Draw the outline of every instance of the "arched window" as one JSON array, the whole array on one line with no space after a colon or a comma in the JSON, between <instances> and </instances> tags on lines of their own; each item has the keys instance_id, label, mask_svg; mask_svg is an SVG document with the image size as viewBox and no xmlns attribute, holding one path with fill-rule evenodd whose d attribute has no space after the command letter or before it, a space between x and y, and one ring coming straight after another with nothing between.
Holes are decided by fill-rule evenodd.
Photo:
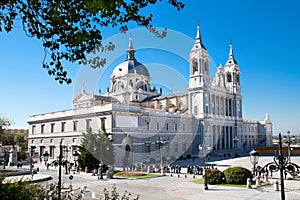
<instances>
[{"instance_id":1,"label":"arched window","mask_svg":"<svg viewBox=\"0 0 300 200\"><path fill-rule=\"evenodd\" d=\"M114 92L119 91L123 89L124 89L124 85L122 81L119 81L115 83L113 89Z\"/></svg>"},{"instance_id":2,"label":"arched window","mask_svg":"<svg viewBox=\"0 0 300 200\"><path fill-rule=\"evenodd\" d=\"M132 88L133 86L133 81L131 80L130 79L129 84Z\"/></svg>"},{"instance_id":3,"label":"arched window","mask_svg":"<svg viewBox=\"0 0 300 200\"><path fill-rule=\"evenodd\" d=\"M127 144L125 147L125 156L128 157L129 157L131 149L129 145Z\"/></svg>"},{"instance_id":4,"label":"arched window","mask_svg":"<svg viewBox=\"0 0 300 200\"><path fill-rule=\"evenodd\" d=\"M144 91L148 91L148 89L147 84L143 81L141 81L137 83L137 89L142 89Z\"/></svg>"},{"instance_id":5,"label":"arched window","mask_svg":"<svg viewBox=\"0 0 300 200\"><path fill-rule=\"evenodd\" d=\"M232 77L230 73L228 73L227 76L227 82L232 82Z\"/></svg>"},{"instance_id":6,"label":"arched window","mask_svg":"<svg viewBox=\"0 0 300 200\"><path fill-rule=\"evenodd\" d=\"M192 64L192 74L196 74L194 73L198 71L198 63L196 59L193 59Z\"/></svg>"}]
</instances>

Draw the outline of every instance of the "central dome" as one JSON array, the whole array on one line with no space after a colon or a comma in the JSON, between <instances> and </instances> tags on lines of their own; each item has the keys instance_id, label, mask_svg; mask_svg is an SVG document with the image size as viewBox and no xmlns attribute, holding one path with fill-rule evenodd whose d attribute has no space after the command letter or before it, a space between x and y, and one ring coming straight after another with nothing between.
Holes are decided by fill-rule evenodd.
<instances>
[{"instance_id":1,"label":"central dome","mask_svg":"<svg viewBox=\"0 0 300 200\"><path fill-rule=\"evenodd\" d=\"M130 73L147 76L149 76L149 73L147 69L144 65L139 62L135 60L126 60L120 64L113 70L112 77L116 77Z\"/></svg>"},{"instance_id":2,"label":"central dome","mask_svg":"<svg viewBox=\"0 0 300 200\"><path fill-rule=\"evenodd\" d=\"M111 77L117 77L122 76L128 74L136 74L145 76L149 76L149 73L146 67L135 59L134 55L135 51L132 44L132 39L130 36L130 40L128 48L126 52L127 52L127 57L125 61L116 66L116 67L113 71Z\"/></svg>"}]
</instances>

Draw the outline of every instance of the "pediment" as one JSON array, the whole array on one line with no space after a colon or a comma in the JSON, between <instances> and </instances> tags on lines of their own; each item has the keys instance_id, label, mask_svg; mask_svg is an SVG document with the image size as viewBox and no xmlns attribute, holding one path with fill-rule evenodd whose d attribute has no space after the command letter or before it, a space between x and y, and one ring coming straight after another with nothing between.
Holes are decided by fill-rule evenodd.
<instances>
[{"instance_id":1,"label":"pediment","mask_svg":"<svg viewBox=\"0 0 300 200\"><path fill-rule=\"evenodd\" d=\"M73 99L73 103L82 102L94 100L94 95L92 94L80 93L78 96Z\"/></svg>"}]
</instances>

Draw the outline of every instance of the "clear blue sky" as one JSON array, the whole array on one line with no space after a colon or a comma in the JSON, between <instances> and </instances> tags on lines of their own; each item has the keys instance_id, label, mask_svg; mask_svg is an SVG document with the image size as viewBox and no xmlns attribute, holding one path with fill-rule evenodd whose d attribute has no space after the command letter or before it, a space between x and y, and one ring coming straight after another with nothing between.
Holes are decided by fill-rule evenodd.
<instances>
[{"instance_id":1,"label":"clear blue sky","mask_svg":"<svg viewBox=\"0 0 300 200\"><path fill-rule=\"evenodd\" d=\"M232 41L236 60L239 64L242 74L241 79L242 87L244 119L257 120L263 120L265 113L269 113L274 125L273 134L280 132L285 133L289 130L293 133L299 133L300 106L299 102L300 96L299 88L300 84L300 65L299 61L300 49L300 1L294 0L281 1L277 0L244 0L240 1L232 0L213 0L209 1L203 0L192 0L186 2L185 8L179 12L165 3L161 3L144 11L154 13L154 25L176 31L191 38L195 38L197 22L200 18L202 39L211 57L216 64L222 63L224 65L227 59L230 39ZM0 110L1 115L13 119L14 123L13 127L28 127L27 120L30 115L68 109L72 107L74 84L68 85L61 85L54 81L41 66L43 55L43 50L39 41L25 36L18 25L11 34L1 33L0 38L1 49L0 60L1 87ZM136 53L138 60L143 63L151 63L151 54L144 50ZM80 66L67 64L69 73L75 83ZM106 28L103 33L104 40L118 33L117 29ZM183 61L179 66L172 66L186 77L188 66L184 66ZM157 54L155 62L168 58L162 51L161 54ZM182 41L175 40L169 45L180 46ZM100 83L101 86L108 87L109 83ZM130 28L136 28L133 24Z\"/></svg>"}]
</instances>

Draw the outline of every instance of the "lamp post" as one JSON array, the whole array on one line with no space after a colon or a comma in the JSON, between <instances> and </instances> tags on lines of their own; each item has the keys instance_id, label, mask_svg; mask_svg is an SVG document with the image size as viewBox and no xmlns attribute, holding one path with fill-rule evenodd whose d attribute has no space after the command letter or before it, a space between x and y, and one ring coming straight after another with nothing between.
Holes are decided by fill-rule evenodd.
<instances>
[{"instance_id":1,"label":"lamp post","mask_svg":"<svg viewBox=\"0 0 300 200\"><path fill-rule=\"evenodd\" d=\"M257 164L259 159L258 152L256 150L252 150L249 154L250 156L250 160L253 165L253 174L255 177L256 173L256 164Z\"/></svg>"},{"instance_id":2,"label":"lamp post","mask_svg":"<svg viewBox=\"0 0 300 200\"><path fill-rule=\"evenodd\" d=\"M239 139L236 135L233 139L233 140L235 147L236 151L238 149L238 145L237 144L239 140Z\"/></svg>"},{"instance_id":3,"label":"lamp post","mask_svg":"<svg viewBox=\"0 0 300 200\"><path fill-rule=\"evenodd\" d=\"M280 176L281 196L281 200L285 200L284 180L284 170L286 173L290 173L293 177L298 176L300 175L300 166L297 164L290 162L289 158L284 156L282 150L282 140L281 133L279 133L279 148L278 155L275 155L273 159L275 161L268 163L259 170L264 171L268 171L275 172L279 171L280 172Z\"/></svg>"},{"instance_id":4,"label":"lamp post","mask_svg":"<svg viewBox=\"0 0 300 200\"><path fill-rule=\"evenodd\" d=\"M62 154L62 158L64 158L63 162L62 160L62 165L64 165L65 169L65 174L68 174L68 167L69 169L68 155L69 149L68 144L67 146L63 146L63 150L61 151L65 152L63 157L63 152Z\"/></svg>"},{"instance_id":5,"label":"lamp post","mask_svg":"<svg viewBox=\"0 0 300 200\"><path fill-rule=\"evenodd\" d=\"M160 136L157 141L156 143L159 145L160 153L160 165L161 171L160 171L162 175L166 175L164 173L163 161L162 156L162 145L166 143L166 142L163 137Z\"/></svg>"},{"instance_id":6,"label":"lamp post","mask_svg":"<svg viewBox=\"0 0 300 200\"><path fill-rule=\"evenodd\" d=\"M204 159L204 171L203 175L204 179L204 190L208 190L208 188L206 176L206 157L207 151L210 151L211 149L210 145L207 145L203 147L204 146L200 145L198 146L199 150L199 154L201 150L203 151Z\"/></svg>"},{"instance_id":7,"label":"lamp post","mask_svg":"<svg viewBox=\"0 0 300 200\"><path fill-rule=\"evenodd\" d=\"M286 142L288 145L288 157L287 158L289 163L291 163L291 152L293 149L291 147L291 143L295 140L295 136L294 135L291 139L290 132L289 130L287 133L288 134L288 138Z\"/></svg>"},{"instance_id":8,"label":"lamp post","mask_svg":"<svg viewBox=\"0 0 300 200\"><path fill-rule=\"evenodd\" d=\"M58 189L58 200L61 200L61 173L62 157L63 157L62 152L62 142L63 140L60 141L59 152L59 159L58 157L59 161L59 174Z\"/></svg>"},{"instance_id":9,"label":"lamp post","mask_svg":"<svg viewBox=\"0 0 300 200\"><path fill-rule=\"evenodd\" d=\"M79 158L79 154L76 150L73 154L75 165L75 170L77 173L77 162Z\"/></svg>"},{"instance_id":10,"label":"lamp post","mask_svg":"<svg viewBox=\"0 0 300 200\"><path fill-rule=\"evenodd\" d=\"M284 184L284 182L283 171L285 167L284 166L284 157L282 151L282 142L281 133L279 133L279 152L278 156L279 162L280 180L281 184L281 200L285 200Z\"/></svg>"},{"instance_id":11,"label":"lamp post","mask_svg":"<svg viewBox=\"0 0 300 200\"><path fill-rule=\"evenodd\" d=\"M97 171L99 171L98 175L98 179L103 179L103 170L104 164L105 163L101 162L99 164L99 170ZM99 176L100 176L100 177L99 178Z\"/></svg>"},{"instance_id":12,"label":"lamp post","mask_svg":"<svg viewBox=\"0 0 300 200\"><path fill-rule=\"evenodd\" d=\"M30 160L29 165L31 171L32 168L32 163L33 159L32 159L34 151L34 150L36 147L35 146L31 146L30 149L30 153L28 154L30 154L29 158L30 156Z\"/></svg>"}]
</instances>

